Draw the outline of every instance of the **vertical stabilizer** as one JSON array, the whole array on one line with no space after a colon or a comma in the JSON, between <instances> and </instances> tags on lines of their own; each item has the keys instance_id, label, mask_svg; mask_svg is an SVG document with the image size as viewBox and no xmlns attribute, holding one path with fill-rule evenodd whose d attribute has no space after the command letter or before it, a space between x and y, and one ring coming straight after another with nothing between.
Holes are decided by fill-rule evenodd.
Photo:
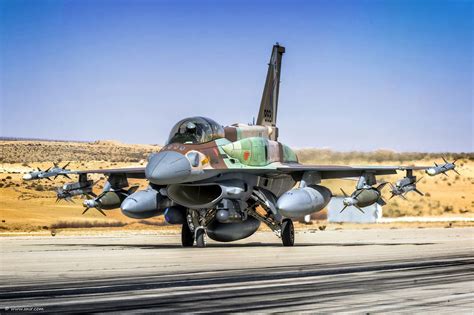
<instances>
[{"instance_id":1,"label":"vertical stabilizer","mask_svg":"<svg viewBox=\"0 0 474 315\"><path fill-rule=\"evenodd\" d=\"M266 126L271 128L271 133L270 138L273 140L277 140L278 136L278 130L276 126L280 78L281 65L282 57L285 52L285 47L281 46L278 43L273 46L272 53L268 66L268 70L260 106L260 108L256 124Z\"/></svg>"}]
</instances>

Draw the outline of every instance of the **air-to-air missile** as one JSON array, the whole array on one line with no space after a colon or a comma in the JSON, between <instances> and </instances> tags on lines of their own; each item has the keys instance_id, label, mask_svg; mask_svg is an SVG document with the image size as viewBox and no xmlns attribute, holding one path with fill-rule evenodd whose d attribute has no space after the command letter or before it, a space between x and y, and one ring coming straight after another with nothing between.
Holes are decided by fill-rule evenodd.
<instances>
[{"instance_id":1,"label":"air-to-air missile","mask_svg":"<svg viewBox=\"0 0 474 315\"><path fill-rule=\"evenodd\" d=\"M44 173L46 171L42 171L38 166L37 171L33 171L28 173L23 176L23 180L36 180L40 178L39 175Z\"/></svg>"},{"instance_id":2,"label":"air-to-air missile","mask_svg":"<svg viewBox=\"0 0 474 315\"><path fill-rule=\"evenodd\" d=\"M37 171L33 171L29 173L24 175L23 178L25 180L30 180L45 179L52 180L49 178L54 176L54 180L55 179L60 175L64 176L70 179L70 178L67 173L71 170L65 168L70 164L70 162L69 162L62 167L59 167L57 163L53 163L53 167L51 167L44 171L42 170L41 170L38 166Z\"/></svg>"},{"instance_id":3,"label":"air-to-air missile","mask_svg":"<svg viewBox=\"0 0 474 315\"><path fill-rule=\"evenodd\" d=\"M388 183L384 182L375 187L365 184L363 186L359 186L350 196L341 188L341 190L345 198L343 200L344 208L340 211L341 213L349 206L354 206L363 213L365 212L360 208L369 206L375 203L377 203L382 206L386 204L381 195L381 190Z\"/></svg>"},{"instance_id":4,"label":"air-to-air missile","mask_svg":"<svg viewBox=\"0 0 474 315\"><path fill-rule=\"evenodd\" d=\"M446 172L451 170L460 175L460 173L454 168L456 167L455 162L458 160L454 160L454 161L450 163L444 157L443 160L446 164L438 165L437 163L433 163L436 165L433 167L429 168L425 170L426 174L431 175L429 176L434 176L442 173L443 174L447 176L448 176Z\"/></svg>"},{"instance_id":5,"label":"air-to-air missile","mask_svg":"<svg viewBox=\"0 0 474 315\"><path fill-rule=\"evenodd\" d=\"M417 181L415 176L406 176L400 180L395 183L395 185L394 185L390 183L392 197L391 195L390 199L394 197L395 196L399 196L406 200L405 195L405 194L411 191L413 191L417 193L422 196L424 196L424 194L417 189L416 185L422 178L418 179Z\"/></svg>"},{"instance_id":6,"label":"air-to-air missile","mask_svg":"<svg viewBox=\"0 0 474 315\"><path fill-rule=\"evenodd\" d=\"M59 175L60 175L64 176L70 179L70 178L67 174L67 173L69 170L65 168L71 163L69 162L62 167L62 168L58 166L58 164L57 163L53 163L53 167L47 170L43 173L39 175L39 178L46 178L53 177L53 175L55 180Z\"/></svg>"},{"instance_id":7,"label":"air-to-air missile","mask_svg":"<svg viewBox=\"0 0 474 315\"><path fill-rule=\"evenodd\" d=\"M106 215L102 210L109 210L119 208L121 204L126 198L137 190L140 186L134 186L127 190L122 189L114 190L110 190L104 191L99 195L96 198L84 200L83 205L85 209L82 214L85 214L89 209L94 208L98 210L101 214Z\"/></svg>"},{"instance_id":8,"label":"air-to-air missile","mask_svg":"<svg viewBox=\"0 0 474 315\"><path fill-rule=\"evenodd\" d=\"M81 181L71 183L67 183L57 189L57 196L56 203L63 199L67 201L73 202L72 199L73 196L83 195L96 197L96 194L91 190L94 184L94 180L79 180Z\"/></svg>"}]
</instances>

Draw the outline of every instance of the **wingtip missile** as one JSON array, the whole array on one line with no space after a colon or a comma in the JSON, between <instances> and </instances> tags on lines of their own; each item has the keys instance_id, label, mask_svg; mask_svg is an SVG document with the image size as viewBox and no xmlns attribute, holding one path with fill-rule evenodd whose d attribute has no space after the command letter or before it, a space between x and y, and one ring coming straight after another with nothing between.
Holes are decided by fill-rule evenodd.
<instances>
[{"instance_id":1,"label":"wingtip missile","mask_svg":"<svg viewBox=\"0 0 474 315\"><path fill-rule=\"evenodd\" d=\"M456 167L455 163L457 159L450 163L443 156L442 158L445 163L441 165L440 165L435 162L434 165L436 165L425 170L425 171L429 176L433 176L437 175L442 174L446 176L450 176L446 173L449 171L453 171L457 174L460 175L460 173L455 169Z\"/></svg>"}]
</instances>

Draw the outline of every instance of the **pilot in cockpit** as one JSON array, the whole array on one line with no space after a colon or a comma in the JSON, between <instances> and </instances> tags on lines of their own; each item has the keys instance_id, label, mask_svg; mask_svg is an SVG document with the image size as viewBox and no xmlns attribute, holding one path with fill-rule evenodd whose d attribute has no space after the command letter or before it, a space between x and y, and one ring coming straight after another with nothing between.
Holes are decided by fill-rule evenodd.
<instances>
[{"instance_id":1,"label":"pilot in cockpit","mask_svg":"<svg viewBox=\"0 0 474 315\"><path fill-rule=\"evenodd\" d=\"M202 117L194 117L185 119L179 122L173 127L168 140L168 144L172 143L193 144L199 144L208 142L217 139L224 137L224 131L222 127L211 119Z\"/></svg>"}]
</instances>

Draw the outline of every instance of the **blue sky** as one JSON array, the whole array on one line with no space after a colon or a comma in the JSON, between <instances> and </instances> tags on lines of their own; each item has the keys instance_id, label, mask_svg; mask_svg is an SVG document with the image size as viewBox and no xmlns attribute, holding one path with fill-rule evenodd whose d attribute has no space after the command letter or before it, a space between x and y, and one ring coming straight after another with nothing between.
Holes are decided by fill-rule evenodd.
<instances>
[{"instance_id":1,"label":"blue sky","mask_svg":"<svg viewBox=\"0 0 474 315\"><path fill-rule=\"evenodd\" d=\"M0 30L1 136L9 136L83 140L114 139L131 143L164 143L173 124L181 118L197 115L208 116L224 125L236 122L250 122L257 113L272 45L277 41L288 48L283 60L279 115L280 141L295 147L326 147L338 150L372 150L381 148L402 151L473 151L473 1L154 1L123 1L99 0L89 1L1 0Z\"/></svg>"}]
</instances>

